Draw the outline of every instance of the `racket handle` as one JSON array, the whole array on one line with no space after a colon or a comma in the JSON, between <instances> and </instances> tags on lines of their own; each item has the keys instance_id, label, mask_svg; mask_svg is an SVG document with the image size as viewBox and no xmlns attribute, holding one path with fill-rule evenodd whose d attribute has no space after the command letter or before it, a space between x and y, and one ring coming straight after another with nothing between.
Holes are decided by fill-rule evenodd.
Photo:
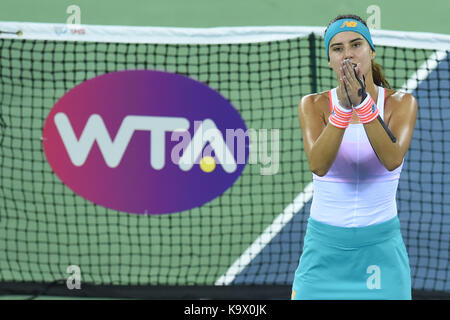
<instances>
[{"instance_id":1,"label":"racket handle","mask_svg":"<svg viewBox=\"0 0 450 320\"><path fill-rule=\"evenodd\" d=\"M382 118L381 118L379 114L377 118L380 123L385 130L388 135L393 143L395 143L397 141L395 137L388 127L386 125Z\"/></svg>"}]
</instances>

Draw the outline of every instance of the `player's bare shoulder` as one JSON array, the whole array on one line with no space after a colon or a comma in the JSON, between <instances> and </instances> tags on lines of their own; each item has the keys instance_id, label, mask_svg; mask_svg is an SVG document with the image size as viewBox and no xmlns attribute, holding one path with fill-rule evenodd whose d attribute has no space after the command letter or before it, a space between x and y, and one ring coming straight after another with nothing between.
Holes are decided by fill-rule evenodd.
<instances>
[{"instance_id":1,"label":"player's bare shoulder","mask_svg":"<svg viewBox=\"0 0 450 320\"><path fill-rule=\"evenodd\" d=\"M413 115L414 119L417 112L418 106L416 98L411 94L406 92L398 91L390 89L386 89L385 105L386 115L389 120L393 113L403 117L408 114Z\"/></svg>"},{"instance_id":2,"label":"player's bare shoulder","mask_svg":"<svg viewBox=\"0 0 450 320\"><path fill-rule=\"evenodd\" d=\"M416 102L415 98L412 94L400 91L398 91L391 89L386 89L386 95L385 100L386 98L386 103L395 104L395 105L400 104L410 104Z\"/></svg>"},{"instance_id":3,"label":"player's bare shoulder","mask_svg":"<svg viewBox=\"0 0 450 320\"><path fill-rule=\"evenodd\" d=\"M298 108L299 114L304 113L302 114L309 113L322 114L328 110L329 110L329 98L328 91L323 92L310 94L303 97L300 101Z\"/></svg>"}]
</instances>

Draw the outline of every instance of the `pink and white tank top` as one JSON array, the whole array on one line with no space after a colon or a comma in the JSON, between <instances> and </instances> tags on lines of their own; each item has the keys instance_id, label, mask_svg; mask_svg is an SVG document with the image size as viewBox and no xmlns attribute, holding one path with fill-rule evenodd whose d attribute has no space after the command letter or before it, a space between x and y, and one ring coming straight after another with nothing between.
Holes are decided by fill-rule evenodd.
<instances>
[{"instance_id":1,"label":"pink and white tank top","mask_svg":"<svg viewBox=\"0 0 450 320\"><path fill-rule=\"evenodd\" d=\"M347 227L361 227L380 223L391 219L397 215L396 194L399 179L403 164L393 171L389 171L382 165L374 151L366 134L363 124L350 124L346 130L336 158L326 175L322 177L313 174L314 191L310 214L313 219L333 225ZM381 118L384 119L385 88L378 87L378 98L377 105ZM330 91L330 106L338 101L336 87Z\"/></svg>"}]
</instances>

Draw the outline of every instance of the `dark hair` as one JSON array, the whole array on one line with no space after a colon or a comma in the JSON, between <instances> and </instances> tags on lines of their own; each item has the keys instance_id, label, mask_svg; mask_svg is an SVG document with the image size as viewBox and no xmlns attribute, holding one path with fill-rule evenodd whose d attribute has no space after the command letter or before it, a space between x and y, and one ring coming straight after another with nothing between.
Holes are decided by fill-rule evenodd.
<instances>
[{"instance_id":1,"label":"dark hair","mask_svg":"<svg viewBox=\"0 0 450 320\"><path fill-rule=\"evenodd\" d=\"M372 68L373 80L376 85L381 86L385 88L391 89L389 82L385 79L383 71L381 66L379 65L373 60L372 63ZM367 28L367 23L360 17L356 15L352 14L341 14L343 15L339 15L330 22L325 30L325 34L328 29L330 25L339 20L344 19L354 19L359 21L365 25Z\"/></svg>"}]
</instances>

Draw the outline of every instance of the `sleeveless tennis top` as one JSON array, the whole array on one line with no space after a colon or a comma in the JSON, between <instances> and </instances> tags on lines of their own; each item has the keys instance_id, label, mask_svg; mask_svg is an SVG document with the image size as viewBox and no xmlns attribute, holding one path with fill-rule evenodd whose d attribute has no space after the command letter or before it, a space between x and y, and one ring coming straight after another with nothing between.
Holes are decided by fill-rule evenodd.
<instances>
[{"instance_id":1,"label":"sleeveless tennis top","mask_svg":"<svg viewBox=\"0 0 450 320\"><path fill-rule=\"evenodd\" d=\"M346 227L361 227L380 223L392 219L397 215L396 194L399 179L403 163L393 171L389 171L382 165L372 147L365 131L363 124L349 124L345 132L335 160L326 175L322 177L313 174L313 181L314 191L310 214L312 218L318 221L332 225ZM385 88L378 87L378 98L377 105L381 118L384 119ZM330 100L330 108L338 102L336 87L329 92Z\"/></svg>"}]
</instances>

